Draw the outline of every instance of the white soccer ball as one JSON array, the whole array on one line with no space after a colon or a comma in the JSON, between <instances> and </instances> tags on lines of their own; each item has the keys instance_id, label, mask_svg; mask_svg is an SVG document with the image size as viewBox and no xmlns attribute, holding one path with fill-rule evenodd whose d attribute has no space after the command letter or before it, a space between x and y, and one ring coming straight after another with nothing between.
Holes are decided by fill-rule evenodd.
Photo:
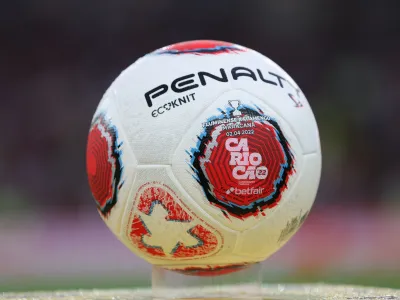
<instances>
[{"instance_id":1,"label":"white soccer ball","mask_svg":"<svg viewBox=\"0 0 400 300\"><path fill-rule=\"evenodd\" d=\"M321 168L321 153L318 129L313 113L303 93L290 76L274 62L254 50L231 43L215 41L191 41L176 44L159 49L139 59L120 74L106 92L94 115L87 143L87 171L91 190L102 218L113 233L134 253L152 264L187 274L204 275L217 275L239 270L253 263L263 261L285 244L305 220L313 204L319 184Z\"/></svg>"}]
</instances>

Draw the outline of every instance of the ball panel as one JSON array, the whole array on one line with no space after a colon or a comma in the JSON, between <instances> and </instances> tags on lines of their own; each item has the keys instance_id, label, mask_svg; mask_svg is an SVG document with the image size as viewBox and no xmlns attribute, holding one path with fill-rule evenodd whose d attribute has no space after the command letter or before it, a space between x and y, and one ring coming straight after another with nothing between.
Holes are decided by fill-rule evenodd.
<instances>
[{"instance_id":1,"label":"ball panel","mask_svg":"<svg viewBox=\"0 0 400 300\"><path fill-rule=\"evenodd\" d=\"M274 209L285 196L287 188L296 176L296 169L301 166L301 149L296 139L288 127L277 114L269 109L263 101L241 90L232 90L223 94L217 99L193 122L176 151L172 165L172 170L178 180L195 201L217 220L228 227L240 231L250 228L258 223L260 218L269 217ZM231 105L233 99L237 102L234 109ZM234 117L233 113L241 113Z\"/></svg>"},{"instance_id":2,"label":"ball panel","mask_svg":"<svg viewBox=\"0 0 400 300\"><path fill-rule=\"evenodd\" d=\"M320 153L312 153L304 156L302 166L299 170L297 179L290 188L285 202L282 203L275 212L273 218L268 218L263 220L256 226L250 230L239 235L237 245L234 253L246 257L256 258L263 260L270 256L285 244L299 229L306 219L311 209L315 199L321 171L321 157ZM254 241L258 241L256 248L254 245Z\"/></svg>"},{"instance_id":3,"label":"ball panel","mask_svg":"<svg viewBox=\"0 0 400 300\"><path fill-rule=\"evenodd\" d=\"M128 206L122 219L122 225L121 240L135 253L146 260L157 265L172 265L201 260L214 261L218 262L218 257L231 252L236 241L236 235L218 226L214 226L213 222L209 222L209 217L197 209L195 204L184 197L169 175L168 166L138 166L136 179L133 185L132 192L129 197Z\"/></svg>"}]
</instances>

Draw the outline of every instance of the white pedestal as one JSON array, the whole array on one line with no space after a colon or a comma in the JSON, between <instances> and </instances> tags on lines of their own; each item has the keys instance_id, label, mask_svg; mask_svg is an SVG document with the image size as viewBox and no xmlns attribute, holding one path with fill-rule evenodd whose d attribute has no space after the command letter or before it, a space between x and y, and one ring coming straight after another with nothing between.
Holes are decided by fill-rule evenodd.
<instances>
[{"instance_id":1,"label":"white pedestal","mask_svg":"<svg viewBox=\"0 0 400 300\"><path fill-rule=\"evenodd\" d=\"M215 276L197 276L185 275L153 266L152 273L152 296L156 299L238 299L255 300L262 299L262 269L261 264L257 263L247 268L230 274ZM235 286L235 294L233 298L231 292L227 291L226 286Z\"/></svg>"}]
</instances>

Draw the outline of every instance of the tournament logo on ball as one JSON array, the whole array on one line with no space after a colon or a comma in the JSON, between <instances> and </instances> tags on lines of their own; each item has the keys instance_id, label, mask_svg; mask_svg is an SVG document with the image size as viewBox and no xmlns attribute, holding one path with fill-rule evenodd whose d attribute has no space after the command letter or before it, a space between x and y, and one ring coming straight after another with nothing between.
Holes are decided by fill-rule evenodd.
<instances>
[{"instance_id":1,"label":"tournament logo on ball","mask_svg":"<svg viewBox=\"0 0 400 300\"><path fill-rule=\"evenodd\" d=\"M202 123L203 130L198 137L197 145L188 152L190 156L190 166L193 172L193 176L202 187L209 202L221 209L226 217L232 216L241 219L261 214L265 215L265 210L276 206L279 202L284 191L287 187L287 183L294 170L294 158L289 145L277 121L263 113L260 108L242 104L240 100L230 100L224 109L219 109L219 113Z\"/></svg>"},{"instance_id":2,"label":"tournament logo on ball","mask_svg":"<svg viewBox=\"0 0 400 300\"><path fill-rule=\"evenodd\" d=\"M148 183L141 187L136 195L135 208L130 217L127 235L135 247L149 256L173 260L198 258L216 254L221 248L223 241L221 234L189 210L170 188L165 185L154 183Z\"/></svg>"},{"instance_id":3,"label":"tournament logo on ball","mask_svg":"<svg viewBox=\"0 0 400 300\"><path fill-rule=\"evenodd\" d=\"M104 114L100 114L93 120L88 138L86 158L87 160L87 172L89 183L93 196L96 201L98 209L103 217L107 217L118 200L118 192L122 185L121 178L123 168L121 158L121 144L118 143L118 135L117 128L111 124L111 120L107 119Z\"/></svg>"}]
</instances>

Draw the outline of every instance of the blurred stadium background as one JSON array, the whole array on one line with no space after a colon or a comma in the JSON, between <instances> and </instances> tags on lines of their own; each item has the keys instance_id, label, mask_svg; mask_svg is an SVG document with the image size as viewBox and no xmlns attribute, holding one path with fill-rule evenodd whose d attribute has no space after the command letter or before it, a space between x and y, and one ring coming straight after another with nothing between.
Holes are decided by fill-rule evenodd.
<instances>
[{"instance_id":1,"label":"blurred stadium background","mask_svg":"<svg viewBox=\"0 0 400 300\"><path fill-rule=\"evenodd\" d=\"M120 72L139 57L161 46L184 40L201 39L217 39L235 42L257 50L276 61L296 80L310 101L320 127L323 153L323 171L320 189L314 208L304 226L286 246L264 263L265 282L303 282L308 281L349 283L400 288L400 164L397 156L400 151L400 22L398 1L386 1L285 0L277 1L60 1L42 0L38 1L2 1L0 12L0 77L1 91L0 126L2 134L0 151L0 291L65 288L124 287L150 284L150 266L137 258L116 240L98 216L88 188L85 171L85 145L91 117L104 91Z\"/></svg>"}]
</instances>

